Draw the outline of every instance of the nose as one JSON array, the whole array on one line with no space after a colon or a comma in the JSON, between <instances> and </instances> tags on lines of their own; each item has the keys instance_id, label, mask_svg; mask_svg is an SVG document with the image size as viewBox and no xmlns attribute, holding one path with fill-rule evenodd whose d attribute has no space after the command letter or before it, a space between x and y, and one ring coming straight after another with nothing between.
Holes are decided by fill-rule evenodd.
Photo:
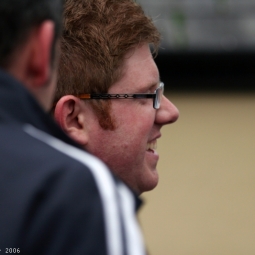
<instances>
[{"instance_id":1,"label":"nose","mask_svg":"<svg viewBox=\"0 0 255 255\"><path fill-rule=\"evenodd\" d=\"M173 123L178 120L179 115L179 111L173 103L168 100L164 95L161 100L161 104L159 109L157 110L156 115L155 122L160 125L164 125Z\"/></svg>"}]
</instances>

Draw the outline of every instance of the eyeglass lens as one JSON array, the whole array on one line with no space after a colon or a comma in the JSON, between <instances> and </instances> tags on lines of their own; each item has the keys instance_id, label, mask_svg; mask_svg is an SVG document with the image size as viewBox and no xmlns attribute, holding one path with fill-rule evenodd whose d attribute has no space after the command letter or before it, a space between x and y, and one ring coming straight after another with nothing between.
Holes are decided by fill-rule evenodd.
<instances>
[{"instance_id":1,"label":"eyeglass lens","mask_svg":"<svg viewBox=\"0 0 255 255\"><path fill-rule=\"evenodd\" d=\"M160 107L161 99L163 94L164 88L164 84L162 83L160 83L160 85L156 90L156 96L154 102L154 107L155 109L159 109Z\"/></svg>"}]
</instances>

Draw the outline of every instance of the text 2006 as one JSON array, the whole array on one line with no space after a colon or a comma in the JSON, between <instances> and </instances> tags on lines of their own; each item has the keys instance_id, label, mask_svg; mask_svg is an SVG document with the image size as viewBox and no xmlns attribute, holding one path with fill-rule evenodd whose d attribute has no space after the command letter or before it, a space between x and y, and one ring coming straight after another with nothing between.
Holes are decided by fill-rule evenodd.
<instances>
[{"instance_id":1,"label":"text 2006","mask_svg":"<svg viewBox=\"0 0 255 255\"><path fill-rule=\"evenodd\" d=\"M20 248L5 248L5 253L13 254L20 253Z\"/></svg>"}]
</instances>

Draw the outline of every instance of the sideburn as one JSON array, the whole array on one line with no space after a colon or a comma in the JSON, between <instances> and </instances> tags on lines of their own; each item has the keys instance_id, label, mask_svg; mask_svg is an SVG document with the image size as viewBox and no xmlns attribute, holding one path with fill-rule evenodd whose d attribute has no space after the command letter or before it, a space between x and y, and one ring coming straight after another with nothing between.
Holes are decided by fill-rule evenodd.
<instances>
[{"instance_id":1,"label":"sideburn","mask_svg":"<svg viewBox=\"0 0 255 255\"><path fill-rule=\"evenodd\" d=\"M92 102L92 106L98 118L99 123L101 127L105 130L111 130L111 131L115 130L116 126L116 125L115 121L111 115L111 101L109 100L96 100L96 102Z\"/></svg>"}]
</instances>

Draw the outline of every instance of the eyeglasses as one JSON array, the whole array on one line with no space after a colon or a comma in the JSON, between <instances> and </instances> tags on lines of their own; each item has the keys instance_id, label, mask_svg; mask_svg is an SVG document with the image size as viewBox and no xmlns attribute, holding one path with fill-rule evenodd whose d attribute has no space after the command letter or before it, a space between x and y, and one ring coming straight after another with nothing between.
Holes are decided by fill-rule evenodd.
<instances>
[{"instance_id":1,"label":"eyeglasses","mask_svg":"<svg viewBox=\"0 0 255 255\"><path fill-rule=\"evenodd\" d=\"M160 107L161 100L164 90L164 83L162 82L160 82L159 86L155 91L154 93L148 93L130 94L81 94L77 96L78 98L83 99L126 99L136 99L149 98L153 98L153 108L155 109L159 109Z\"/></svg>"}]
</instances>

